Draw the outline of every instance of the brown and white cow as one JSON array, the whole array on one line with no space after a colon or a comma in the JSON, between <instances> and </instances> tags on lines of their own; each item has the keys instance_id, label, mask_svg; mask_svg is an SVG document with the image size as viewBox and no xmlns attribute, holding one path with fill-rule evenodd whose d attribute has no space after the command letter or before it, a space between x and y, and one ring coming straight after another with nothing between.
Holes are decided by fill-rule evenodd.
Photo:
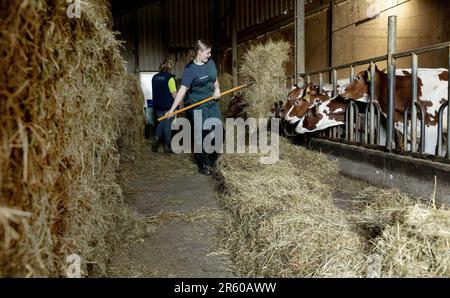
<instances>
[{"instance_id":1,"label":"brown and white cow","mask_svg":"<svg viewBox=\"0 0 450 298\"><path fill-rule=\"evenodd\" d=\"M332 97L332 85L328 84L324 85L323 90L324 91L320 91L319 86L315 86L311 84L308 84L305 91L304 90L303 96L299 97L289 106L291 108L286 112L284 114L284 118L292 124L298 122L303 116L306 110L311 107L313 103L317 100L322 101L326 101ZM343 79L337 81L337 89L339 93L344 88L350 83L350 79Z\"/></svg>"},{"instance_id":2,"label":"brown and white cow","mask_svg":"<svg viewBox=\"0 0 450 298\"><path fill-rule=\"evenodd\" d=\"M288 113L297 99L303 97L305 89L306 88L301 88L296 85L293 85L287 96L287 100L281 108L279 114L280 118L285 118L285 117Z\"/></svg>"},{"instance_id":3,"label":"brown and white cow","mask_svg":"<svg viewBox=\"0 0 450 298\"><path fill-rule=\"evenodd\" d=\"M317 102L323 102L331 98L325 93L320 93L318 86L309 85L306 89L303 97L297 98L288 113L284 118L292 124L294 124L301 120L306 111L310 108Z\"/></svg>"},{"instance_id":4,"label":"brown and white cow","mask_svg":"<svg viewBox=\"0 0 450 298\"><path fill-rule=\"evenodd\" d=\"M437 137L438 112L441 105L447 101L448 93L448 69L418 69L418 101L424 109L425 113L425 152L431 154L435 154L436 149ZM411 105L412 95L412 77L409 69L397 70L394 106L394 128L400 132L403 132L403 117L405 108ZM350 99L358 101L368 102L370 91L370 70L366 70L358 73L352 83L342 90L341 96L346 99ZM384 115L387 116L387 84L387 74L376 68L375 73L375 96L374 100L378 102ZM446 117L443 123L447 122Z\"/></svg>"},{"instance_id":5,"label":"brown and white cow","mask_svg":"<svg viewBox=\"0 0 450 298\"><path fill-rule=\"evenodd\" d=\"M345 124L345 112L348 105L348 101L344 99L339 95L325 101L316 100L311 107L306 110L304 114L301 118L295 130L299 134L309 133L323 130L328 128Z\"/></svg>"}]
</instances>

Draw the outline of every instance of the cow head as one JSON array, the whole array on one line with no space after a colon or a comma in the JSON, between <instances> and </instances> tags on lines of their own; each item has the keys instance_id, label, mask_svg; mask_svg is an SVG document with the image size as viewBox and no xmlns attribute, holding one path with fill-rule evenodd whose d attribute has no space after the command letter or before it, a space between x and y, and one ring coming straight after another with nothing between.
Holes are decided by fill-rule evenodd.
<instances>
[{"instance_id":1,"label":"cow head","mask_svg":"<svg viewBox=\"0 0 450 298\"><path fill-rule=\"evenodd\" d=\"M305 91L305 95L301 98L299 98L295 101L293 106L288 115L286 115L286 119L292 123L296 123L294 122L300 121L305 114L308 109L315 105L315 103L324 101L329 99L328 95L320 93L319 87L309 84Z\"/></svg>"},{"instance_id":2,"label":"cow head","mask_svg":"<svg viewBox=\"0 0 450 298\"><path fill-rule=\"evenodd\" d=\"M343 88L340 94L344 99L350 99L354 100L367 99L370 92L370 79L371 81L370 73L370 69L368 70L362 71L357 74L354 79L347 87Z\"/></svg>"},{"instance_id":3,"label":"cow head","mask_svg":"<svg viewBox=\"0 0 450 298\"><path fill-rule=\"evenodd\" d=\"M290 92L288 93L286 102L284 104L281 108L279 114L280 118L286 117L293 105L296 99L299 98L303 97L304 92L304 88L301 88L294 84Z\"/></svg>"}]
</instances>

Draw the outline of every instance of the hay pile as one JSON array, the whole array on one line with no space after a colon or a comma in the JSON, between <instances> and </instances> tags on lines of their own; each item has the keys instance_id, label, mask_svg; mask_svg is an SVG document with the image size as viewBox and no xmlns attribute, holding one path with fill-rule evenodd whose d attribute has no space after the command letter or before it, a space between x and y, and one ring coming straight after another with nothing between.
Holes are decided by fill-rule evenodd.
<instances>
[{"instance_id":1,"label":"hay pile","mask_svg":"<svg viewBox=\"0 0 450 298\"><path fill-rule=\"evenodd\" d=\"M145 121L143 117L142 102L144 102L144 98L139 81L135 76L129 75L127 77L127 82L124 87L124 97L120 99L121 106L119 116L118 114L120 124L119 129L118 148L121 154L121 158L123 159L125 154L133 160L136 159L139 148L141 148L144 142L144 138L142 136L144 129Z\"/></svg>"},{"instance_id":2,"label":"hay pile","mask_svg":"<svg viewBox=\"0 0 450 298\"><path fill-rule=\"evenodd\" d=\"M334 207L330 187L326 182L329 178L337 175L338 171L337 164L329 161L325 156L289 144L284 140L280 140L280 150L283 154L275 165L264 165L260 164L258 155L224 155L219 159L218 173L223 193L221 200L225 208L231 215L226 226L222 231L225 248L229 251L241 274L246 276L273 277L338 276L360 276L364 274L365 263L363 238L348 224L344 212Z\"/></svg>"},{"instance_id":3,"label":"hay pile","mask_svg":"<svg viewBox=\"0 0 450 298\"><path fill-rule=\"evenodd\" d=\"M248 103L246 110L248 116L255 118L266 118L274 102L284 101L286 94L286 79L287 75L285 65L288 60L291 47L289 43L284 41L274 41L270 40L266 43L251 47L244 56L240 71L245 81L250 80L255 81L255 84L245 90L245 97Z\"/></svg>"},{"instance_id":4,"label":"hay pile","mask_svg":"<svg viewBox=\"0 0 450 298\"><path fill-rule=\"evenodd\" d=\"M359 183L343 187L339 177L337 165L318 153L294 146L280 139L280 161L274 165L261 165L257 155L225 155L220 158L218 176L222 193L221 201L228 213L227 224L223 227L221 237L225 249L229 252L241 275L252 277L362 277L370 276L391 277L450 277L450 210L430 204L395 190L388 190ZM348 191L356 186L350 193L355 201L351 212L338 209L332 199L333 191Z\"/></svg>"},{"instance_id":5,"label":"hay pile","mask_svg":"<svg viewBox=\"0 0 450 298\"><path fill-rule=\"evenodd\" d=\"M417 198L413 198L393 190L387 190L375 192L371 189L367 191L375 201L364 208L361 213L355 215L355 221L365 232L372 246L371 253L381 257L381 277L450 277L450 210L441 207L437 209L433 204L417 201Z\"/></svg>"},{"instance_id":6,"label":"hay pile","mask_svg":"<svg viewBox=\"0 0 450 298\"><path fill-rule=\"evenodd\" d=\"M220 88L222 93L223 92L232 88L233 88L233 76L227 73L224 73L219 76ZM222 96L220 100L220 106L221 116L224 117L226 113L227 112L232 98L232 94L227 94L229 95Z\"/></svg>"},{"instance_id":7,"label":"hay pile","mask_svg":"<svg viewBox=\"0 0 450 298\"><path fill-rule=\"evenodd\" d=\"M79 254L82 259L82 275L103 275L106 271L106 265L115 245L121 241L119 233L127 233L128 237L135 235L142 225L138 218L124 207L120 187L116 182L119 157L116 143L120 136L126 136L124 144L130 145L138 127L143 123L142 112L135 115L135 123L124 129L121 115L135 103L135 95L123 91L129 83L119 49L120 45L110 27L110 17L106 0L82 1L82 14L80 19L69 19L66 15L67 4L63 1L49 2L41 0L23 2L16 0L2 3L0 23L0 65L2 76L0 82L0 276L66 276L66 257L72 254ZM131 89L136 90L134 82Z\"/></svg>"}]
</instances>

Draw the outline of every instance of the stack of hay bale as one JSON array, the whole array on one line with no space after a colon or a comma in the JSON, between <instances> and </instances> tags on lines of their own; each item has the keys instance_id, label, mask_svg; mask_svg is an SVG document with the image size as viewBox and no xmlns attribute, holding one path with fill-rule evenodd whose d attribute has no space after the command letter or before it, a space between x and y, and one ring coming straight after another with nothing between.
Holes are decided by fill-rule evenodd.
<instances>
[{"instance_id":1,"label":"stack of hay bale","mask_svg":"<svg viewBox=\"0 0 450 298\"><path fill-rule=\"evenodd\" d=\"M3 3L0 12L0 67L2 75L0 81L0 276L65 276L67 267L66 257L77 253L82 259L82 274L103 275L114 245L120 242L120 231L136 228L141 224L123 204L121 190L115 179L119 158L117 143L121 136L125 136L124 146L131 146L142 128L143 119L139 118L142 99L136 97L140 92L136 81L129 82L120 53L120 44L111 30L111 17L105 0L81 1L81 18L70 19L66 14L68 4L64 1L49 2L44 0L26 1L13 0ZM124 131L123 122L129 123Z\"/></svg>"}]
</instances>

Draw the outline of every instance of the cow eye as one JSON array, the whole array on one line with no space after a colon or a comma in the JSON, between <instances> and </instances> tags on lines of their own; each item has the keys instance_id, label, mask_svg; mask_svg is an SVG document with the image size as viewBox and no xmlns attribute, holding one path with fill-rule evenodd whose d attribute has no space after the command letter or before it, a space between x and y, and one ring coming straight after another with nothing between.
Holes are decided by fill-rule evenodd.
<instances>
[{"instance_id":1,"label":"cow eye","mask_svg":"<svg viewBox=\"0 0 450 298\"><path fill-rule=\"evenodd\" d=\"M360 78L361 77L357 76L356 75L355 80L360 80Z\"/></svg>"}]
</instances>

